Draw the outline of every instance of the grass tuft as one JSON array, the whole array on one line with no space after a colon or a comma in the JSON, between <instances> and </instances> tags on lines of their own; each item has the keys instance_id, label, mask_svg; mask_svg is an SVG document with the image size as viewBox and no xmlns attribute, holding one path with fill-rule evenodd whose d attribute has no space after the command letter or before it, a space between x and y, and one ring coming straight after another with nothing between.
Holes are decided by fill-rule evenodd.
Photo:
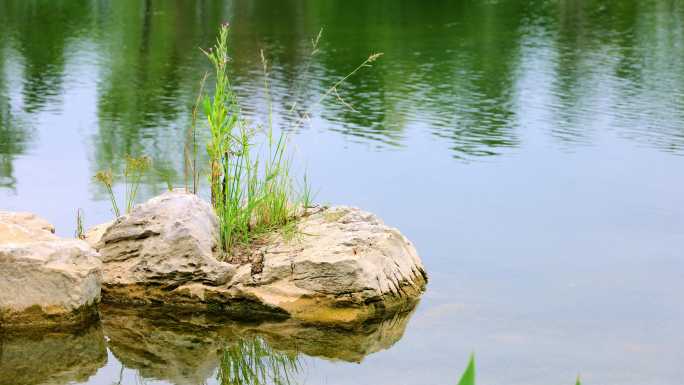
<instances>
[{"instance_id":1,"label":"grass tuft","mask_svg":"<svg viewBox=\"0 0 684 385\"><path fill-rule=\"evenodd\" d=\"M313 197L306 173L301 188L297 192L291 173L292 162L288 152L287 129L281 129L279 134L274 133L273 116L269 80L269 64L262 50L261 54L268 111L266 127L252 127L242 115L237 96L230 82L228 49L229 39L229 27L225 22L221 27L215 44L212 48L202 51L212 64L215 83L213 94L204 96L201 102L210 133L206 151L209 159L209 181L211 192L211 202L219 219L221 249L228 254L237 247L243 247L265 234L274 231L280 231L289 239L296 230L293 222L300 210L311 206ZM371 55L350 73L340 79L304 112L298 111L295 102L288 113L296 113L298 118L293 120L295 126L302 125L307 119L310 109L332 95L347 106L336 91L340 85L364 67L368 67L383 54L377 53ZM322 30L312 42L312 56L318 52L318 45L322 34ZM193 179L198 169L192 165ZM194 139L195 126L192 122L191 131ZM204 89L205 76L200 89Z\"/></svg>"},{"instance_id":2,"label":"grass tuft","mask_svg":"<svg viewBox=\"0 0 684 385\"><path fill-rule=\"evenodd\" d=\"M282 228L292 220L300 200L294 190L290 174L291 162L287 154L287 138L284 132L275 136L269 114L269 123L266 129L253 129L242 116L237 97L231 85L228 70L228 25L222 25L216 44L207 51L203 51L213 65L216 85L212 96L206 95L202 101L210 133L207 151L210 167L209 178L212 204L219 219L221 245L224 252L231 251L234 247L247 244L262 234ZM262 54L262 63L267 74L267 63ZM310 192L305 195L310 200ZM261 139L262 147L257 144Z\"/></svg>"}]
</instances>

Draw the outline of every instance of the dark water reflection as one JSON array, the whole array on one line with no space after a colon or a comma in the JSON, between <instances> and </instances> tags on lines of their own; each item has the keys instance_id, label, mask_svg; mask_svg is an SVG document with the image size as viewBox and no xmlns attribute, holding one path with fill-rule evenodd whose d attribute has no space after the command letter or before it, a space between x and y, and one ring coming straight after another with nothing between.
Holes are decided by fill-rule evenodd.
<instances>
[{"instance_id":1,"label":"dark water reflection","mask_svg":"<svg viewBox=\"0 0 684 385\"><path fill-rule=\"evenodd\" d=\"M304 324L293 320L241 323L206 313L186 314L104 306L101 310L102 322L82 330L73 332L58 332L0 336L0 385L63 384L88 381L94 384L129 383L132 375L136 382L162 381L172 384L204 384L208 382L225 385L300 384L307 373L307 361L314 357L330 361L361 362L366 356L389 348L401 338L413 311L411 310L386 318L353 325L325 326Z\"/></svg>"},{"instance_id":2,"label":"dark water reflection","mask_svg":"<svg viewBox=\"0 0 684 385\"><path fill-rule=\"evenodd\" d=\"M107 363L106 345L101 325L97 324L80 331L72 332L58 332L38 333L27 335L0 335L0 385L12 385L63 384L86 381Z\"/></svg>"},{"instance_id":3,"label":"dark water reflection","mask_svg":"<svg viewBox=\"0 0 684 385\"><path fill-rule=\"evenodd\" d=\"M291 137L321 201L357 205L377 213L415 242L431 276L429 287L403 338L393 345L367 334L305 334L276 339L280 332L258 334L275 350L325 358L308 360L307 383L454 384L471 351L477 352L482 383L531 384L568 383L581 371L587 383L676 385L682 378L684 308L677 293L682 293L684 229L684 2L677 0L572 0L302 1L0 0L0 209L34 211L54 222L60 235L72 235L76 208L84 209L86 227L112 219L106 198L91 176L102 168L120 169L125 155L151 155L155 167L141 199L167 188L162 179L181 184L186 131L200 76L209 67L197 48L211 45L219 22L229 19L233 28L232 61L234 78L247 112L255 121L264 121L265 97L259 52L263 49L270 63L276 121L285 125L290 104L311 105L325 89L375 51L385 56L338 89L339 96L353 107L352 111L333 98L314 108L311 121ZM133 319L134 327L121 326L108 347L108 363L87 383L108 384L117 379L123 364L125 379L185 377L198 382L217 367L203 352L218 349L183 328ZM320 53L310 59L310 40L324 27ZM93 342L93 365L100 365L101 346ZM167 346L155 345L154 331L170 338ZM209 342L224 329L208 330ZM285 344L298 341L297 350Z\"/></svg>"}]
</instances>

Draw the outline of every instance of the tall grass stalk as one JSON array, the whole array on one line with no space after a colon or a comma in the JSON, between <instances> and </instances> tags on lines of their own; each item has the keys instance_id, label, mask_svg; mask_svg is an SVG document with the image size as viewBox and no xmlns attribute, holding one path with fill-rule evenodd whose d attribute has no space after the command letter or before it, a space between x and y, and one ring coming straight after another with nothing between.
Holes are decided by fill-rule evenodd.
<instances>
[{"instance_id":1,"label":"tall grass stalk","mask_svg":"<svg viewBox=\"0 0 684 385\"><path fill-rule=\"evenodd\" d=\"M368 58L346 75L340 79L330 87L300 115L294 124L295 127L300 126L309 118L312 109L322 103L326 99L332 95L334 95L341 104L353 111L357 111L353 107L340 96L338 92L338 87L362 69L372 67L372 63L379 59L384 54L380 52L371 54ZM313 53L317 51L317 47L315 45Z\"/></svg>"},{"instance_id":2,"label":"tall grass stalk","mask_svg":"<svg viewBox=\"0 0 684 385\"><path fill-rule=\"evenodd\" d=\"M236 245L249 243L254 237L285 225L292 216L295 203L290 178L290 163L286 155L286 138L284 133L276 137L273 133L270 113L268 129L262 132L265 137L265 157L261 157L255 140L260 131L251 128L246 120L242 117L236 94L231 86L228 70L228 24L223 24L215 46L204 52L214 67L216 85L212 97L204 96L203 105L210 133L207 149L210 165L210 173L211 201L219 219L221 244L224 251L229 251ZM264 59L265 71L267 65Z\"/></svg>"},{"instance_id":3,"label":"tall grass stalk","mask_svg":"<svg viewBox=\"0 0 684 385\"><path fill-rule=\"evenodd\" d=\"M319 51L319 46L321 38L323 33L322 27L316 37L311 39L311 51L308 59L301 74L302 78L309 73L314 58ZM293 92L293 96L298 96L302 86L306 82L302 81L298 81ZM293 113L296 109L298 105L296 99L292 104L288 112ZM263 49L262 52L262 62L263 60Z\"/></svg>"},{"instance_id":4,"label":"tall grass stalk","mask_svg":"<svg viewBox=\"0 0 684 385\"><path fill-rule=\"evenodd\" d=\"M83 240L85 237L83 221L83 213L81 209L79 209L81 208L77 209L76 222L75 238Z\"/></svg>"},{"instance_id":5,"label":"tall grass stalk","mask_svg":"<svg viewBox=\"0 0 684 385\"><path fill-rule=\"evenodd\" d=\"M197 163L198 152L197 129L197 122L198 114L203 99L205 83L209 75L206 71L202 78L196 100L192 107L191 118L191 122L186 139L186 144L184 150L184 175L186 191L190 191L194 194L197 194L199 183L200 170ZM192 183L192 188L189 187L190 179ZM191 172L191 176L187 175Z\"/></svg>"},{"instance_id":6,"label":"tall grass stalk","mask_svg":"<svg viewBox=\"0 0 684 385\"><path fill-rule=\"evenodd\" d=\"M221 26L215 45L204 53L212 64L215 78L214 94L204 96L202 103L210 133L207 148L209 160L209 180L211 191L211 201L219 220L221 246L224 252L230 252L234 247L247 244L265 233L276 230L290 230L295 227L290 225L300 207L309 207L312 197L308 179L305 174L303 187L299 193L295 191L291 176L292 160L288 155L288 140L286 128L275 134L269 79L269 65L262 50L261 55L268 112L266 127L252 128L242 115L237 96L230 82L228 49L229 39L229 28L227 23ZM371 55L357 67L330 87L309 109L320 103L331 94L342 100L336 89L350 77L379 58L381 53ZM321 32L312 42L312 56L317 52ZM295 125L301 125L309 114L305 112L295 119ZM289 112L293 112L296 107L294 103Z\"/></svg>"}]
</instances>

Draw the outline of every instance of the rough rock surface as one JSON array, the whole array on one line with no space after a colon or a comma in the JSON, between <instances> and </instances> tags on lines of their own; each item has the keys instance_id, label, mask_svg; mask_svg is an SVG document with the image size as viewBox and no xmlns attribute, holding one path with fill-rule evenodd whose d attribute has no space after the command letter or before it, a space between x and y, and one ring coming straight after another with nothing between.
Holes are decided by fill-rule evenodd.
<instances>
[{"instance_id":1,"label":"rough rock surface","mask_svg":"<svg viewBox=\"0 0 684 385\"><path fill-rule=\"evenodd\" d=\"M59 238L54 235L54 227L46 220L31 213L17 212L12 212L0 211L0 244L7 243L21 243L32 242L42 240L55 240Z\"/></svg>"},{"instance_id":2,"label":"rough rock surface","mask_svg":"<svg viewBox=\"0 0 684 385\"><path fill-rule=\"evenodd\" d=\"M108 301L145 304L160 302L175 304L183 304L187 286L195 285L208 288L225 286L234 274L235 267L219 261L214 254L217 249L217 220L210 205L192 194L174 191L163 194L135 207L130 214L120 217L104 230L90 230L86 236L87 240L99 250L103 263L103 294ZM98 232L102 232L101 239L97 239Z\"/></svg>"},{"instance_id":3,"label":"rough rock surface","mask_svg":"<svg viewBox=\"0 0 684 385\"><path fill-rule=\"evenodd\" d=\"M276 235L254 253L261 256L250 265L240 267L231 284L241 289L243 293L258 297L261 301L276 306L301 319L341 321L354 321L372 317L378 312L404 306L419 296L424 289L427 277L421 261L413 245L396 229L387 226L373 214L352 207L334 207L320 210L300 219L294 239L288 240Z\"/></svg>"},{"instance_id":4,"label":"rough rock surface","mask_svg":"<svg viewBox=\"0 0 684 385\"><path fill-rule=\"evenodd\" d=\"M98 243L101 239L107 229L112 225L113 221L110 221L93 227L88 230L83 236L83 240L87 242L91 247L96 248L98 247Z\"/></svg>"},{"instance_id":5,"label":"rough rock surface","mask_svg":"<svg viewBox=\"0 0 684 385\"><path fill-rule=\"evenodd\" d=\"M166 193L134 208L130 214L120 218L107 228L98 242L96 232L90 240L98 248L103 260L103 297L106 302L200 306L242 317L263 312L318 322L353 322L374 317L389 310L397 311L416 300L425 287L426 274L414 247L398 230L385 225L374 215L354 208L340 207L316 210L299 218L294 238L289 240L276 233L252 249L248 264L233 264L219 261L217 257L217 221L210 206L195 195L175 191Z\"/></svg>"},{"instance_id":6,"label":"rough rock surface","mask_svg":"<svg viewBox=\"0 0 684 385\"><path fill-rule=\"evenodd\" d=\"M82 241L73 239L61 239L53 234L54 229L47 221L32 214L0 212L0 328L49 327L60 325L80 324L86 320L97 316L95 307L100 297L100 271L101 263L95 250Z\"/></svg>"}]
</instances>

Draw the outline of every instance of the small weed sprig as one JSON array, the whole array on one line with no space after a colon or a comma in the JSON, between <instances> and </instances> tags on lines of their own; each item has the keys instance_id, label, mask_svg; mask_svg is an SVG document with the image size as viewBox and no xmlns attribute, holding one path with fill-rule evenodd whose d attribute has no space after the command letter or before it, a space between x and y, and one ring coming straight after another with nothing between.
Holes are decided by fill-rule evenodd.
<instances>
[{"instance_id":1,"label":"small weed sprig","mask_svg":"<svg viewBox=\"0 0 684 385\"><path fill-rule=\"evenodd\" d=\"M127 156L125 160L126 165L125 166L123 175L124 177L126 211L126 213L130 213L136 198L139 186L142 178L145 173L151 166L151 159L145 155L138 157L133 157Z\"/></svg>"},{"instance_id":2,"label":"small weed sprig","mask_svg":"<svg viewBox=\"0 0 684 385\"><path fill-rule=\"evenodd\" d=\"M115 196L113 192L113 175L111 170L101 170L96 173L94 177L96 181L102 183L105 187L108 193L114 214L117 219L120 215L120 211L117 204Z\"/></svg>"},{"instance_id":3,"label":"small weed sprig","mask_svg":"<svg viewBox=\"0 0 684 385\"><path fill-rule=\"evenodd\" d=\"M81 209L77 209L76 222L75 238L83 240L85 239L84 227L83 222L83 213Z\"/></svg>"},{"instance_id":4,"label":"small weed sprig","mask_svg":"<svg viewBox=\"0 0 684 385\"><path fill-rule=\"evenodd\" d=\"M125 165L123 173L123 178L125 193L124 197L125 213L129 213L131 210L135 201L142 178L145 173L151 166L151 159L146 156L135 157L127 156L125 160ZM114 214L118 218L121 214L113 189L114 179L114 175L110 169L98 171L94 176L95 180L103 184L108 193Z\"/></svg>"}]
</instances>

